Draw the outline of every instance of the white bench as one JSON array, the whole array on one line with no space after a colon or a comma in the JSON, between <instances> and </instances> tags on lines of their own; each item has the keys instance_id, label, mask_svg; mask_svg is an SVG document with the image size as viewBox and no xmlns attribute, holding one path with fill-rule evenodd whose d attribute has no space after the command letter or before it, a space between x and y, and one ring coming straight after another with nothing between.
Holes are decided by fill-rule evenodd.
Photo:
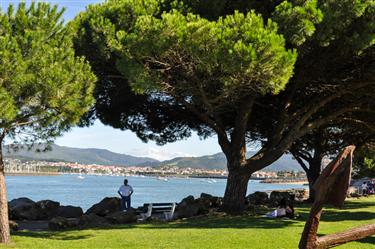
<instances>
[{"instance_id":1,"label":"white bench","mask_svg":"<svg viewBox=\"0 0 375 249\"><path fill-rule=\"evenodd\" d=\"M142 213L140 213L141 219L144 220L150 217L154 214L163 214L166 221L167 220L172 220L175 211L176 205L176 203L148 203L144 204L144 207L147 207L147 211Z\"/></svg>"}]
</instances>

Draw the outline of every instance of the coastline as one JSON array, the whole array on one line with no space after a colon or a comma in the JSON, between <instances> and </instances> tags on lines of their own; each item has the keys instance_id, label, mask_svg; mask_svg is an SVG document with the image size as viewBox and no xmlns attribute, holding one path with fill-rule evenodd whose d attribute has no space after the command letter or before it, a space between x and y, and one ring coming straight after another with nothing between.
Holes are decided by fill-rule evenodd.
<instances>
[{"instance_id":1,"label":"coastline","mask_svg":"<svg viewBox=\"0 0 375 249\"><path fill-rule=\"evenodd\" d=\"M49 172L5 172L5 176L49 176L72 175L79 175L86 176L84 175L97 176L106 176L137 177L148 177L171 178L186 178L209 179L227 179L227 176L219 175L174 175L170 174L166 175L160 174L140 174L130 175L126 174L122 175L122 174L117 175L109 174L85 174L77 173ZM270 184L275 184L296 185L307 185L309 181L302 179L283 179L281 178L275 179L257 178L253 177L249 180L256 180L261 182L259 183Z\"/></svg>"},{"instance_id":2,"label":"coastline","mask_svg":"<svg viewBox=\"0 0 375 249\"><path fill-rule=\"evenodd\" d=\"M58 172L37 172L39 173L33 172L5 172L5 176L55 176L62 175Z\"/></svg>"},{"instance_id":3,"label":"coastline","mask_svg":"<svg viewBox=\"0 0 375 249\"><path fill-rule=\"evenodd\" d=\"M259 182L261 183L270 184L278 184L295 185L308 185L308 181L304 179L266 179Z\"/></svg>"}]
</instances>

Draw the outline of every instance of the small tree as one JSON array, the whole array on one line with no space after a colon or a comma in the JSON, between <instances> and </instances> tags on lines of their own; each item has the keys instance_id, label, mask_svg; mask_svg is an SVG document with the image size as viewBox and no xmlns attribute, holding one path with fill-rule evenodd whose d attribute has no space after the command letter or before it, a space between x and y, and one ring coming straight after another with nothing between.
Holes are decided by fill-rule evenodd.
<instances>
[{"instance_id":1,"label":"small tree","mask_svg":"<svg viewBox=\"0 0 375 249\"><path fill-rule=\"evenodd\" d=\"M347 146L352 145L359 147L369 141L374 139L374 135L375 127L373 127L373 119L368 116L365 120L358 119L361 117L347 117L346 122L342 124L338 124L327 127L322 127L313 132L302 137L293 144L289 150L294 157L306 173L309 184L310 191L309 192L309 201L313 202L315 198L315 191L313 186L323 170L323 159L326 157L331 157ZM358 158L358 149L355 153L355 162L359 162Z\"/></svg>"},{"instance_id":2,"label":"small tree","mask_svg":"<svg viewBox=\"0 0 375 249\"><path fill-rule=\"evenodd\" d=\"M0 123L0 241L6 243L10 241L8 218L7 198L4 171L3 154L1 148L5 137L30 144L36 142L49 141L79 122L80 118L93 103L92 91L96 78L91 72L90 67L82 58L76 57L72 46L70 30L65 27L61 18L63 11L44 3L32 4L28 7L22 2L15 12L12 5L9 6L7 13L0 12Z\"/></svg>"}]
</instances>

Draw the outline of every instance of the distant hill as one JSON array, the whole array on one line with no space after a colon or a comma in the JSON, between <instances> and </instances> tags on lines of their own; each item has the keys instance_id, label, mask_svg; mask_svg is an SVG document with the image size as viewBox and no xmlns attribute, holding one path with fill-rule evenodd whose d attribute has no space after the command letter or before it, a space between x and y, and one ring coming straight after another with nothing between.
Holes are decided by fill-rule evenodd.
<instances>
[{"instance_id":1,"label":"distant hill","mask_svg":"<svg viewBox=\"0 0 375 249\"><path fill-rule=\"evenodd\" d=\"M54 144L53 143L51 151L43 152L36 152L37 146L30 150L25 149L21 149L17 151L13 151L9 150L9 146L5 146L4 151L5 157L21 158L29 160L38 160L57 161L76 162L84 164L114 165L125 166L146 166L157 167L166 165L175 166L182 168L188 168L225 169L226 167L226 159L223 153L220 153L198 157L178 157L161 162L155 159L146 157L137 157L129 155L116 153L102 149L85 149L65 147ZM278 171L289 170L300 171L301 169L298 163L293 159L291 155L285 155L270 166L264 169L267 171ZM248 156L255 153L250 151Z\"/></svg>"},{"instance_id":2,"label":"distant hill","mask_svg":"<svg viewBox=\"0 0 375 249\"><path fill-rule=\"evenodd\" d=\"M87 149L65 147L54 144L53 143L51 151L43 152L36 152L38 146L35 146L30 150L26 149L21 149L17 151L9 150L9 146L5 146L4 151L5 157L22 158L26 159L54 161L58 160L70 162L76 162L84 164L114 165L125 166L133 166L141 164L148 164L158 162L160 162L155 159L146 157L137 157L129 155L116 153L112 152L108 150L91 148ZM42 145L38 147L44 148Z\"/></svg>"},{"instance_id":3,"label":"distant hill","mask_svg":"<svg viewBox=\"0 0 375 249\"><path fill-rule=\"evenodd\" d=\"M219 169L226 169L226 159L224 153L218 153L216 154L198 157L178 157L170 160L159 162L152 163L151 166L161 166L166 165L175 166L183 168L185 167L196 168ZM294 160L292 156L287 153L278 160L268 167L263 170L268 171L281 171L288 170L301 171L302 169L296 160ZM252 151L248 153L248 156L255 153Z\"/></svg>"}]
</instances>

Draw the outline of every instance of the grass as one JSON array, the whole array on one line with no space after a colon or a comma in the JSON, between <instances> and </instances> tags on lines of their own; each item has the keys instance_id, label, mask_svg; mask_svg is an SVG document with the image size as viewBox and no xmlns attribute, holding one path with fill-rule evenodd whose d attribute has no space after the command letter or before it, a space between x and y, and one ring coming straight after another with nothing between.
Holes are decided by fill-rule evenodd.
<instances>
[{"instance_id":1,"label":"grass","mask_svg":"<svg viewBox=\"0 0 375 249\"><path fill-rule=\"evenodd\" d=\"M49 248L53 249L66 248L72 249L77 248L109 248L156 248L195 248L199 249L208 248L241 248L282 249L297 248L298 243L309 209L306 205L297 209L301 217L297 220L284 220L245 216L206 218L169 223L142 224L123 226L116 226L108 228L55 232L17 232L12 235L13 244L0 247L8 249L34 248L39 249ZM375 223L375 197L347 201L343 209L325 208L319 230L320 235L333 233L364 224ZM349 243L336 248L345 249L375 249L375 236L358 241Z\"/></svg>"}]
</instances>

